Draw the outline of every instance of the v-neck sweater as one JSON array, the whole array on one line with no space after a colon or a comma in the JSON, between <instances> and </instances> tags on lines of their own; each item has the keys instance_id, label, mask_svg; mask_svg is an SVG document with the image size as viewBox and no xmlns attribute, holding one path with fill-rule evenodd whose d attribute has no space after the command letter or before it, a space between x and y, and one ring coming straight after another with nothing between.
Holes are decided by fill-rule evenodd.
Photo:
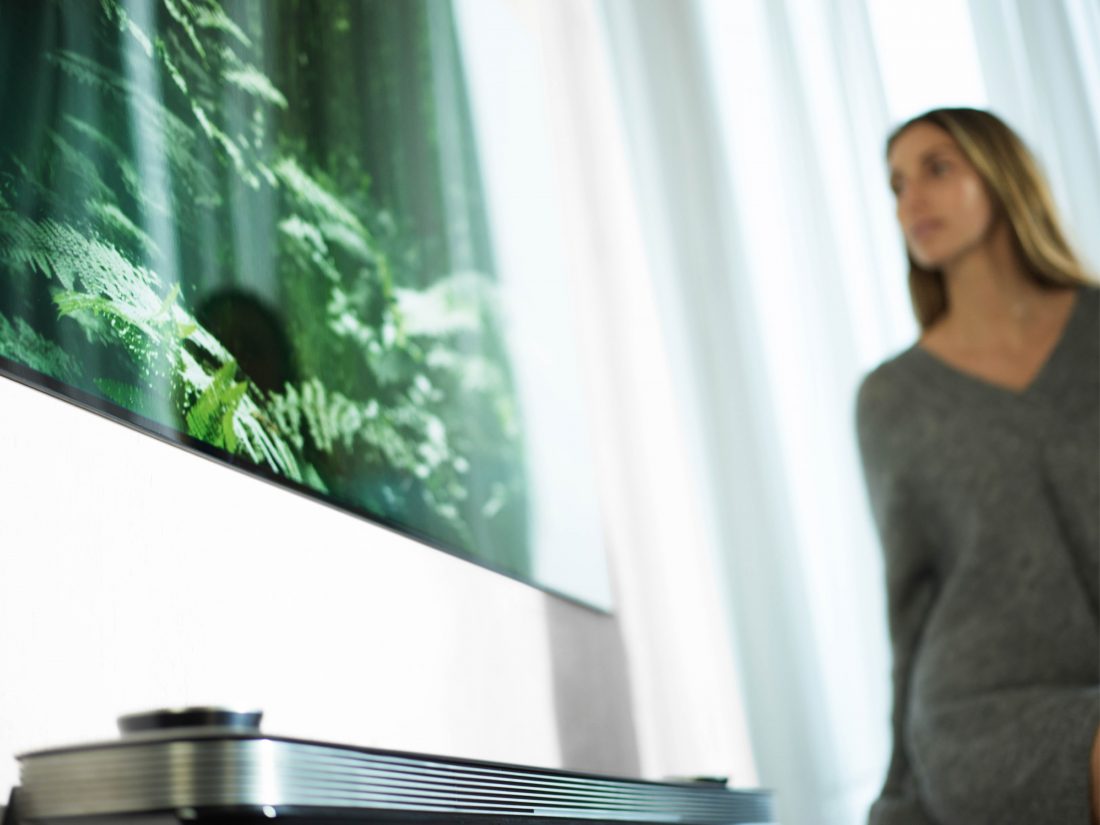
<instances>
[{"instance_id":1,"label":"v-neck sweater","mask_svg":"<svg viewBox=\"0 0 1100 825\"><path fill-rule=\"evenodd\" d=\"M1026 390L1015 392L962 372L915 344L865 377L857 400L857 427L867 487L884 554L893 668L893 751L885 785L870 814L870 825L1086 825L1089 821L1088 770L1092 742L1100 722L1100 290L1083 287L1049 358Z\"/></svg>"}]
</instances>

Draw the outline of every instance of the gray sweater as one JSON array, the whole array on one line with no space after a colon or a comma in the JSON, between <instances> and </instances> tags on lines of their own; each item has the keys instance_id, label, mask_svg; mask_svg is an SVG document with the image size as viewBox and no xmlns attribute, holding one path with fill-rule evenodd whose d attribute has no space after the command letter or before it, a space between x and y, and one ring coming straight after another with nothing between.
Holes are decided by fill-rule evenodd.
<instances>
[{"instance_id":1,"label":"gray sweater","mask_svg":"<svg viewBox=\"0 0 1100 825\"><path fill-rule=\"evenodd\" d=\"M1088 825L1088 763L1100 712L1100 291L1082 288L1059 344L1033 383L1024 392L1015 393L962 373L916 345L881 365L864 380L858 396L857 426L868 491L884 552L894 681L893 754L884 787L869 816L872 825Z\"/></svg>"}]
</instances>

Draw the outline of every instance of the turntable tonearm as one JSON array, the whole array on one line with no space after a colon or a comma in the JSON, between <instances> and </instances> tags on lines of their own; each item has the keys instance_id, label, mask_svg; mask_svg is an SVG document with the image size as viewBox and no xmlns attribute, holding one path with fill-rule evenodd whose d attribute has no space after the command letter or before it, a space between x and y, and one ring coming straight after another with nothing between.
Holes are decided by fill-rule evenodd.
<instances>
[{"instance_id":1,"label":"turntable tonearm","mask_svg":"<svg viewBox=\"0 0 1100 825\"><path fill-rule=\"evenodd\" d=\"M416 824L462 825L559 825L564 822L675 823L682 825L766 825L775 821L769 793L728 789L723 781L658 782L356 747L265 735L259 731L260 713L196 708L134 715L120 719L122 738L109 742L32 752L20 756L20 785L14 789L2 825L182 825L230 825L235 822L285 821L289 825Z\"/></svg>"}]
</instances>

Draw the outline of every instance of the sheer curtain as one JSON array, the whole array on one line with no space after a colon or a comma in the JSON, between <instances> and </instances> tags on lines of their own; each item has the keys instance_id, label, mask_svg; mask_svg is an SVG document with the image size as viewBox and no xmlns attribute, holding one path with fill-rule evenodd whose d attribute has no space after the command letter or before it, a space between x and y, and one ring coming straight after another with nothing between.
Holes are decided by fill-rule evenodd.
<instances>
[{"instance_id":1,"label":"sheer curtain","mask_svg":"<svg viewBox=\"0 0 1100 825\"><path fill-rule=\"evenodd\" d=\"M546 395L561 394L560 370L577 355L570 345L527 352L541 364L538 385L522 388L524 400L542 408L538 424L566 439L576 418L587 416L599 486L600 521L609 555L615 613L602 617L550 597L546 604L560 758L565 767L647 776L728 775L743 787L757 784L719 591L706 560L683 435L637 215L635 189L628 166L599 5L588 0L463 0L455 3L487 181L487 199L494 222L503 301L518 309L509 333L521 339L549 321L546 308L566 305L587 391L583 410L550 406ZM568 542L593 511L589 505L546 511L551 542ZM540 478L552 487L577 483L554 472ZM579 449L580 427L571 437Z\"/></svg>"},{"instance_id":2,"label":"sheer curtain","mask_svg":"<svg viewBox=\"0 0 1100 825\"><path fill-rule=\"evenodd\" d=\"M1043 4L1020 0L968 0L977 49L990 107L1006 118L1037 153L1076 246L1096 274L1100 269L1100 199L1097 183L1100 179L1100 5L1093 0L1060 0Z\"/></svg>"},{"instance_id":3,"label":"sheer curtain","mask_svg":"<svg viewBox=\"0 0 1100 825\"><path fill-rule=\"evenodd\" d=\"M1021 129L1050 169L1066 169L1058 195L1083 247L1096 244L1080 228L1096 225L1096 167L1096 8L1086 0L1042 5L1012 0L921 4L923 28L895 18L901 4L873 0L702 0L604 0L605 18L638 193L647 259L654 279L705 537L724 585L759 780L779 791L781 820L788 825L862 822L883 778L889 750L889 657L880 551L868 514L853 433L853 401L860 379L874 364L912 343L916 332L905 287L905 258L886 182L883 141L892 124L934 105L990 105ZM1012 27L1011 38L989 31L993 24Z\"/></svg>"}]
</instances>

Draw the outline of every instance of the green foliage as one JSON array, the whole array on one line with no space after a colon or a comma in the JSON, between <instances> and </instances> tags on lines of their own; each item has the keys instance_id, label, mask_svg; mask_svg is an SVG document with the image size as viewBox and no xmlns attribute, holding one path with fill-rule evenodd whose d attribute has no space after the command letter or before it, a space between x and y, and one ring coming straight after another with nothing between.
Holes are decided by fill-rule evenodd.
<instances>
[{"instance_id":1,"label":"green foliage","mask_svg":"<svg viewBox=\"0 0 1100 825\"><path fill-rule=\"evenodd\" d=\"M106 18L117 23L120 31L126 32L135 38L141 46L148 57L152 57L152 44L149 38L145 33L129 16L125 9L113 0L101 0L101 8Z\"/></svg>"},{"instance_id":2,"label":"green foliage","mask_svg":"<svg viewBox=\"0 0 1100 825\"><path fill-rule=\"evenodd\" d=\"M369 232L363 224L340 200L313 177L304 171L293 157L285 157L277 163L274 170L285 191L305 219L314 223L318 234L334 241L367 263L376 258L372 248L373 242Z\"/></svg>"},{"instance_id":3,"label":"green foliage","mask_svg":"<svg viewBox=\"0 0 1100 825\"><path fill-rule=\"evenodd\" d=\"M93 382L96 387L105 398L126 409L150 418L156 419L157 403L161 399L151 397L148 389L124 382L102 377L96 377Z\"/></svg>"},{"instance_id":4,"label":"green foliage","mask_svg":"<svg viewBox=\"0 0 1100 825\"><path fill-rule=\"evenodd\" d=\"M234 362L229 362L215 373L210 383L201 393L186 415L187 430L196 437L217 446L223 446L230 452L235 452L239 441L234 429L234 420L237 409L249 389L246 381L235 381L237 367Z\"/></svg>"},{"instance_id":5,"label":"green foliage","mask_svg":"<svg viewBox=\"0 0 1100 825\"><path fill-rule=\"evenodd\" d=\"M23 318L16 318L14 324L0 314L0 355L25 365L39 372L65 382L77 383L79 374L79 366L75 359L52 341L41 336Z\"/></svg>"},{"instance_id":6,"label":"green foliage","mask_svg":"<svg viewBox=\"0 0 1100 825\"><path fill-rule=\"evenodd\" d=\"M236 64L237 68L228 69L223 76L228 83L251 96L271 103L281 109L286 109L288 105L286 98L271 83L269 79L254 66L239 63L235 57L230 57L230 63ZM227 54L232 55L232 51Z\"/></svg>"},{"instance_id":7,"label":"green foliage","mask_svg":"<svg viewBox=\"0 0 1100 825\"><path fill-rule=\"evenodd\" d=\"M113 203L106 201L94 200L88 203L89 215L109 237L115 237L119 243L141 249L148 257L159 257L161 251L151 237L139 227Z\"/></svg>"},{"instance_id":8,"label":"green foliage","mask_svg":"<svg viewBox=\"0 0 1100 825\"><path fill-rule=\"evenodd\" d=\"M14 270L29 269L56 280L61 288L54 293L54 300L62 316L96 315L104 317L118 330L120 339L139 359L148 355L148 343L163 343L166 330L171 334L175 332L172 308L178 293L178 285L163 298L155 290L159 282L154 273L128 260L114 246L93 236L89 237L72 226L48 219L36 223L9 211L0 211L0 262Z\"/></svg>"},{"instance_id":9,"label":"green foliage","mask_svg":"<svg viewBox=\"0 0 1100 825\"><path fill-rule=\"evenodd\" d=\"M145 186L130 157L131 151L125 143L108 135L91 123L68 114L63 120L75 137L83 137L90 147L104 152L117 167L127 194L134 199L136 211L153 211L168 215L173 206L180 210L178 225L185 230L194 216L187 208L191 205L202 208L216 207L222 203L216 178L202 154L203 141L198 129L165 106L147 91L135 85L125 77L85 56L64 49L47 55L47 61L64 74L102 96L104 105L112 104L120 109L123 116L131 115L137 118L141 130L163 134L163 146L174 177L184 194L171 205L159 197L160 193ZM103 168L89 172L85 169L81 178L99 187Z\"/></svg>"},{"instance_id":10,"label":"green foliage","mask_svg":"<svg viewBox=\"0 0 1100 825\"><path fill-rule=\"evenodd\" d=\"M176 377L180 391L185 427L189 435L236 454L244 454L257 464L266 465L276 472L295 481L302 481L302 467L293 449L274 429L267 414L258 402L259 392L246 380L237 380L237 364L229 359L212 373L202 366L189 347L178 350L179 365ZM214 341L208 341L222 354L227 355ZM198 335L196 340L202 341L204 336Z\"/></svg>"},{"instance_id":11,"label":"green foliage","mask_svg":"<svg viewBox=\"0 0 1100 825\"><path fill-rule=\"evenodd\" d=\"M254 19L228 12L215 0L159 0L164 26L146 32L117 0L101 0L102 42L132 41L148 64L143 75L161 78L159 89L142 87L103 54L56 47L45 60L72 97L85 96L95 104L71 108L55 121L39 154L0 160L0 277L19 276L16 300L28 303L48 295L59 319L52 330L0 318L0 354L100 394L106 399L350 504L404 522L473 553L493 529L501 547L492 560L522 569L525 501L521 435L510 376L500 340L494 283L488 276L464 269L420 284L423 238L401 238L390 208L374 201L354 150L342 147L320 161L291 136L272 144L273 124L294 115L293 99L260 67ZM242 352L234 352L196 317L202 279L236 271L244 264L226 229L257 205L273 214L276 274L283 297L294 376L280 388L258 386ZM151 173L141 147L154 138L161 168ZM20 200L36 203L33 210L15 211Z\"/></svg>"}]
</instances>

